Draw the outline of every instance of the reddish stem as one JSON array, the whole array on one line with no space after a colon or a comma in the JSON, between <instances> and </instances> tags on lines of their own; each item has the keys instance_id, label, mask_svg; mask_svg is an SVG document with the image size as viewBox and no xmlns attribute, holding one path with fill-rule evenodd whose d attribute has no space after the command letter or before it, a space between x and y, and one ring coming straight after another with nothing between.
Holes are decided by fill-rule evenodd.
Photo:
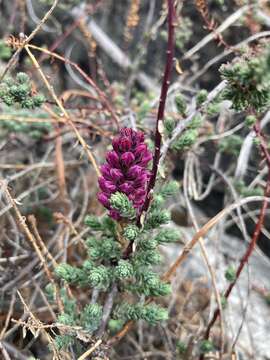
<instances>
[{"instance_id":1,"label":"reddish stem","mask_svg":"<svg viewBox=\"0 0 270 360\"><path fill-rule=\"evenodd\" d=\"M229 284L227 289L224 294L224 296L227 300L236 283L241 274L244 267L247 263L255 248L259 238L265 219L268 202L266 199L263 202L258 220L256 224L254 232L250 243L245 253L241 259L236 274L235 280ZM260 140L260 147L264 158L266 159L268 167L268 176L266 185L264 193L265 197L269 197L270 193L270 155L263 135L262 135L259 122L254 125L254 130L257 136ZM210 322L209 323L205 333L204 339L206 340L209 339L210 332L220 314L219 309L216 309ZM204 360L204 354L200 355L200 360Z\"/></svg>"},{"instance_id":2,"label":"reddish stem","mask_svg":"<svg viewBox=\"0 0 270 360\"><path fill-rule=\"evenodd\" d=\"M170 80L171 75L173 67L174 49L175 38L174 31L175 10L173 0L167 0L168 6L168 34L167 53L166 62L162 85L159 103L159 105L156 123L155 142L155 149L152 168L151 175L148 185L147 190L145 201L140 213L137 218L137 226L140 227L142 226L141 219L142 214L147 212L150 204L152 191L155 185L160 157L160 153L161 145L162 135L160 131L160 125L164 118L165 106ZM128 245L124 252L123 257L125 259L129 258L133 250L133 240Z\"/></svg>"},{"instance_id":3,"label":"reddish stem","mask_svg":"<svg viewBox=\"0 0 270 360\"><path fill-rule=\"evenodd\" d=\"M164 117L165 107L169 85L173 67L175 37L174 30L175 13L174 2L173 0L167 0L168 6L168 34L167 53L166 64L163 79L160 97L157 118L156 122L155 139L155 150L154 154L152 170L150 179L148 185L146 198L137 222L138 226L141 226L140 220L143 213L147 212L150 204L152 191L154 188L156 181L160 157L161 141L162 139L161 128Z\"/></svg>"}]
</instances>

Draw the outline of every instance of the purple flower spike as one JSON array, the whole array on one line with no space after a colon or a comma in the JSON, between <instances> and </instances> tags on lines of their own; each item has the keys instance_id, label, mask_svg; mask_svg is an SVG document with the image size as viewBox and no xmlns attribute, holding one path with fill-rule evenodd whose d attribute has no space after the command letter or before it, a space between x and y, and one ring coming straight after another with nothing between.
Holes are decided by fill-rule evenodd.
<instances>
[{"instance_id":1,"label":"purple flower spike","mask_svg":"<svg viewBox=\"0 0 270 360\"><path fill-rule=\"evenodd\" d=\"M110 203L110 196L116 192L121 192L127 195L129 199L133 204L134 208L139 212L145 201L146 191L147 185L150 178L150 172L147 168L147 166L152 159L152 155L144 141L144 136L143 132L138 131L128 128L122 128L118 136L114 138L112 142L113 150L108 152L106 158L106 163L100 167L102 176L99 179L99 183L101 191L98 195L98 199L109 211L109 216L116 220L122 220L119 212L111 208Z\"/></svg>"}]
</instances>

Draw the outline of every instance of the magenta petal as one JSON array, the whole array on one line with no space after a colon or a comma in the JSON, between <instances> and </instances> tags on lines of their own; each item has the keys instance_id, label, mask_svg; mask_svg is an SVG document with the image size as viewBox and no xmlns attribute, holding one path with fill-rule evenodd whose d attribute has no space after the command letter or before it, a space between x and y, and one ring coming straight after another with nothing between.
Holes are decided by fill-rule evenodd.
<instances>
[{"instance_id":1,"label":"magenta petal","mask_svg":"<svg viewBox=\"0 0 270 360\"><path fill-rule=\"evenodd\" d=\"M137 139L139 143L145 142L144 141L144 133L140 131L138 132L137 133Z\"/></svg>"},{"instance_id":2,"label":"magenta petal","mask_svg":"<svg viewBox=\"0 0 270 360\"><path fill-rule=\"evenodd\" d=\"M141 199L137 201L135 199L134 204L134 205L136 208L140 208L144 203L144 199Z\"/></svg>"},{"instance_id":3,"label":"magenta petal","mask_svg":"<svg viewBox=\"0 0 270 360\"><path fill-rule=\"evenodd\" d=\"M122 152L126 152L130 150L132 146L132 144L131 139L127 137L124 137L119 140L119 148Z\"/></svg>"},{"instance_id":4,"label":"magenta petal","mask_svg":"<svg viewBox=\"0 0 270 360\"><path fill-rule=\"evenodd\" d=\"M133 134L134 132L135 131L130 128L124 128L120 130L120 134L123 136L127 137L131 137Z\"/></svg>"},{"instance_id":5,"label":"magenta petal","mask_svg":"<svg viewBox=\"0 0 270 360\"><path fill-rule=\"evenodd\" d=\"M110 170L111 169L109 165L105 164L101 166L100 169L102 175L103 175L105 179L109 180L111 179Z\"/></svg>"},{"instance_id":6,"label":"magenta petal","mask_svg":"<svg viewBox=\"0 0 270 360\"><path fill-rule=\"evenodd\" d=\"M128 198L130 201L134 201L135 199L135 194L134 193L130 193L129 195L128 193Z\"/></svg>"},{"instance_id":7,"label":"magenta petal","mask_svg":"<svg viewBox=\"0 0 270 360\"><path fill-rule=\"evenodd\" d=\"M133 185L135 188L139 187L143 187L146 183L148 179L147 173L142 172L139 177L134 180Z\"/></svg>"},{"instance_id":8,"label":"magenta petal","mask_svg":"<svg viewBox=\"0 0 270 360\"><path fill-rule=\"evenodd\" d=\"M118 211L114 210L110 210L109 212L109 216L115 220L117 220L117 221L121 219L121 217Z\"/></svg>"},{"instance_id":9,"label":"magenta petal","mask_svg":"<svg viewBox=\"0 0 270 360\"><path fill-rule=\"evenodd\" d=\"M139 144L136 148L134 153L137 160L139 157L139 159L142 158L142 157L147 150L147 145L142 143L143 144Z\"/></svg>"},{"instance_id":10,"label":"magenta petal","mask_svg":"<svg viewBox=\"0 0 270 360\"><path fill-rule=\"evenodd\" d=\"M138 189L137 191L136 189L135 196L136 198L140 198L145 196L146 194L146 193L145 189Z\"/></svg>"},{"instance_id":11,"label":"magenta petal","mask_svg":"<svg viewBox=\"0 0 270 360\"><path fill-rule=\"evenodd\" d=\"M121 167L120 166L118 154L117 155L116 151L112 151L108 152L108 153L106 157L106 159L110 166L117 168Z\"/></svg>"},{"instance_id":12,"label":"magenta petal","mask_svg":"<svg viewBox=\"0 0 270 360\"><path fill-rule=\"evenodd\" d=\"M100 202L104 207L108 208L110 205L108 197L103 193L101 192L102 193L98 193L97 197Z\"/></svg>"},{"instance_id":13,"label":"magenta petal","mask_svg":"<svg viewBox=\"0 0 270 360\"><path fill-rule=\"evenodd\" d=\"M141 173L142 172L142 168L140 167L141 166L135 165L131 167L127 173L127 177L133 179L137 178Z\"/></svg>"},{"instance_id":14,"label":"magenta petal","mask_svg":"<svg viewBox=\"0 0 270 360\"><path fill-rule=\"evenodd\" d=\"M124 183L120 185L119 188L120 191L128 195L129 194L134 191L134 190L133 186L127 183Z\"/></svg>"},{"instance_id":15,"label":"magenta petal","mask_svg":"<svg viewBox=\"0 0 270 360\"><path fill-rule=\"evenodd\" d=\"M116 187L113 183L107 180L106 181L104 177L100 177L98 180L101 190L105 192L106 193L110 194L116 191L117 188Z\"/></svg>"},{"instance_id":16,"label":"magenta petal","mask_svg":"<svg viewBox=\"0 0 270 360\"><path fill-rule=\"evenodd\" d=\"M121 181L123 177L123 176L122 172L119 169L113 168L110 171L110 175L112 179L114 182Z\"/></svg>"},{"instance_id":17,"label":"magenta petal","mask_svg":"<svg viewBox=\"0 0 270 360\"><path fill-rule=\"evenodd\" d=\"M130 167L133 162L134 162L135 158L135 157L132 152L125 152L121 157L121 161L123 165L123 166L128 167Z\"/></svg>"},{"instance_id":18,"label":"magenta petal","mask_svg":"<svg viewBox=\"0 0 270 360\"><path fill-rule=\"evenodd\" d=\"M145 166L152 160L152 154L148 151L147 151L142 158L140 162L140 165Z\"/></svg>"},{"instance_id":19,"label":"magenta petal","mask_svg":"<svg viewBox=\"0 0 270 360\"><path fill-rule=\"evenodd\" d=\"M112 142L113 149L117 152L119 151L119 137L117 137L113 139Z\"/></svg>"}]
</instances>

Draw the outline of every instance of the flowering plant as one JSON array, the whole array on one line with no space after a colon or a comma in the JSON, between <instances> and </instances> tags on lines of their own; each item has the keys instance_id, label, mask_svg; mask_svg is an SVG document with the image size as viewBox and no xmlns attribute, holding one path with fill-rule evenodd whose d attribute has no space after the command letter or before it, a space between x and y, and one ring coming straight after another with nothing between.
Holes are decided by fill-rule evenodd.
<instances>
[{"instance_id":1,"label":"flowering plant","mask_svg":"<svg viewBox=\"0 0 270 360\"><path fill-rule=\"evenodd\" d=\"M147 188L151 172L146 168L153 156L144 143L144 133L124 127L112 142L113 150L108 152L106 158L106 164L101 166L101 175L99 179L100 191L98 195L99 201L109 210L108 214L101 219L90 215L86 217L85 222L90 229L91 235L86 241L88 258L79 268L63 263L57 267L56 272L57 276L72 285L76 285L85 288L92 287L92 298L91 303L86 305L80 314L65 292L63 292L64 312L59 317L59 322L72 327L80 325L88 334L101 337L108 332L112 334L122 329L126 322L142 319L152 325L167 319L167 310L146 299L153 298L170 294L171 289L170 284L161 280L155 269L156 265L161 263L162 259L158 250L159 245L179 240L179 233L173 229L160 227L170 221L170 214L162 208L167 197L175 194L178 190L178 184L173 181L162 186L158 196L154 195L147 216L143 225L137 226L138 219L147 195ZM57 336L56 341L59 348L65 347L76 340L76 333L73 329L67 334Z\"/></svg>"},{"instance_id":2,"label":"flowering plant","mask_svg":"<svg viewBox=\"0 0 270 360\"><path fill-rule=\"evenodd\" d=\"M98 195L98 199L105 207L109 209L109 213L112 218L118 220L122 219L119 211L113 207L111 200L113 194L121 193L126 195L138 214L140 211L145 200L147 183L148 184L150 173L147 167L152 158L152 155L144 141L144 135L142 132L133 130L129 128L120 129L120 134L112 141L113 150L108 152L106 158L106 164L102 165L101 170L102 175L99 179L99 183L101 191Z\"/></svg>"}]
</instances>

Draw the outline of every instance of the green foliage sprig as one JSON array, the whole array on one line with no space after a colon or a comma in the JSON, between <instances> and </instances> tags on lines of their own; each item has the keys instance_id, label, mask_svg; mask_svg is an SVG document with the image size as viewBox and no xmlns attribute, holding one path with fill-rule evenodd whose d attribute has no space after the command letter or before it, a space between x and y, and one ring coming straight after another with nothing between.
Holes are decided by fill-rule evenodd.
<instances>
[{"instance_id":1,"label":"green foliage sprig","mask_svg":"<svg viewBox=\"0 0 270 360\"><path fill-rule=\"evenodd\" d=\"M128 198L124 193L117 192L111 196L110 201L112 207L120 213L122 217L130 219L134 219L136 215L136 213L131 201Z\"/></svg>"},{"instance_id":2,"label":"green foliage sprig","mask_svg":"<svg viewBox=\"0 0 270 360\"><path fill-rule=\"evenodd\" d=\"M232 107L238 111L242 111L251 108L261 113L270 103L270 53L269 48L263 50L259 50L257 55L250 54L226 65L221 65L220 72L223 78L228 81L228 85L223 93L224 98L232 101Z\"/></svg>"},{"instance_id":3,"label":"green foliage sprig","mask_svg":"<svg viewBox=\"0 0 270 360\"><path fill-rule=\"evenodd\" d=\"M11 106L18 105L22 108L28 109L32 109L40 107L44 103L45 99L43 95L40 94L36 95L32 95L32 89L31 82L29 77L26 73L22 73L22 72L17 74L15 79L11 78L6 78L0 85L0 98L7 106Z\"/></svg>"}]
</instances>

